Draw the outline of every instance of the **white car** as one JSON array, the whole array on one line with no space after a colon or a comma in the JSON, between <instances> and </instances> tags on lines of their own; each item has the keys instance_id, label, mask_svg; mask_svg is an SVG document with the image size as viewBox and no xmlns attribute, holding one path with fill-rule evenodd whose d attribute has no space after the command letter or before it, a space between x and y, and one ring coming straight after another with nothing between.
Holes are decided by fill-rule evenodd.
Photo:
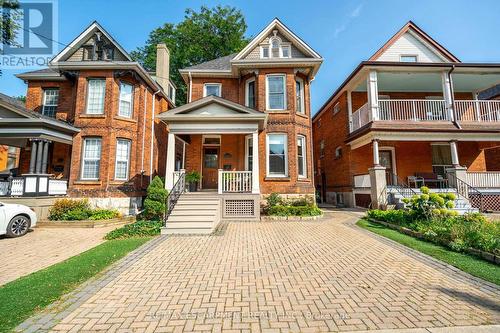
<instances>
[{"instance_id":1,"label":"white car","mask_svg":"<svg viewBox=\"0 0 500 333\"><path fill-rule=\"evenodd\" d=\"M6 235L9 237L17 237L25 235L28 232L29 228L36 226L37 219L36 214L28 207L24 205L16 204L8 204L0 202L0 235Z\"/></svg>"}]
</instances>

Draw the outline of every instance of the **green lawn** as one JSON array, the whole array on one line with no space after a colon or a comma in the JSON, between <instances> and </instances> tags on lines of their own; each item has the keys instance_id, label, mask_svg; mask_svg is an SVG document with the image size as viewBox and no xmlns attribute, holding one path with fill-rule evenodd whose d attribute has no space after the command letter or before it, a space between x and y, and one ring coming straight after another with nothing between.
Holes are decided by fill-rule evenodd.
<instances>
[{"instance_id":1,"label":"green lawn","mask_svg":"<svg viewBox=\"0 0 500 333\"><path fill-rule=\"evenodd\" d=\"M37 311L42 309L73 289L128 253L151 239L146 237L105 241L105 243L64 261L8 283L0 288L0 332L10 331Z\"/></svg>"},{"instance_id":2,"label":"green lawn","mask_svg":"<svg viewBox=\"0 0 500 333\"><path fill-rule=\"evenodd\" d=\"M500 285L500 267L494 264L478 258L472 255L465 254L452 251L444 247L412 237L389 228L381 224L375 223L361 218L356 224L361 227L423 253L456 267L463 271L475 276L491 282Z\"/></svg>"}]
</instances>

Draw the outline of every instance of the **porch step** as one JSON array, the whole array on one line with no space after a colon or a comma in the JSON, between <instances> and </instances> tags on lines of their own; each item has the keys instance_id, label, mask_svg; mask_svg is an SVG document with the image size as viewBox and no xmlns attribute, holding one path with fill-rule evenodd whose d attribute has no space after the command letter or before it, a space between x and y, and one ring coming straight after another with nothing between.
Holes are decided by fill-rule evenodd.
<instances>
[{"instance_id":1,"label":"porch step","mask_svg":"<svg viewBox=\"0 0 500 333\"><path fill-rule=\"evenodd\" d=\"M161 233L169 235L176 234L211 234L216 228L220 220L220 209L221 203L216 193L185 193L180 196L173 210L167 219L166 226L162 228Z\"/></svg>"}]
</instances>

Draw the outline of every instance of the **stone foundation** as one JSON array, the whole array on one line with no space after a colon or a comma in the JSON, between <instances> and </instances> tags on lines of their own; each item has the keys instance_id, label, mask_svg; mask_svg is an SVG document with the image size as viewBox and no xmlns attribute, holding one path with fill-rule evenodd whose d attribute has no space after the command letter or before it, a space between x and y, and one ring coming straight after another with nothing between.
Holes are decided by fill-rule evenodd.
<instances>
[{"instance_id":1,"label":"stone foundation","mask_svg":"<svg viewBox=\"0 0 500 333\"><path fill-rule=\"evenodd\" d=\"M125 197L119 198L113 197L101 198L89 198L89 201L92 207L97 208L114 209L118 210L121 214L126 215L137 215L142 208L142 197Z\"/></svg>"}]
</instances>

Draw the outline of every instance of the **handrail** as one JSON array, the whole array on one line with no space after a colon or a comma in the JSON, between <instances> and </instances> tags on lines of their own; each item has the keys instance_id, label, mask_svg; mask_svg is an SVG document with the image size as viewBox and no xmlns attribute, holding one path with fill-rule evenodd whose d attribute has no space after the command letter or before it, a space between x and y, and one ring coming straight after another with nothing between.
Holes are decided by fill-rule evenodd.
<instances>
[{"instance_id":1,"label":"handrail","mask_svg":"<svg viewBox=\"0 0 500 333\"><path fill-rule=\"evenodd\" d=\"M470 185L452 173L446 173L450 186L454 187L458 195L462 196L469 201L472 207L479 209L480 213L484 211L483 207L484 197L482 193L476 188Z\"/></svg>"},{"instance_id":2,"label":"handrail","mask_svg":"<svg viewBox=\"0 0 500 333\"><path fill-rule=\"evenodd\" d=\"M169 217L177 202L181 194L185 192L185 173L180 173L178 180L177 180L172 189L168 194L166 198L166 211L164 215L164 224L166 225L168 217Z\"/></svg>"},{"instance_id":3,"label":"handrail","mask_svg":"<svg viewBox=\"0 0 500 333\"><path fill-rule=\"evenodd\" d=\"M401 179L398 175L388 171L386 171L386 175L388 175L390 180L390 182L388 182L388 185L391 186L396 189L397 192L404 198L410 198L415 195L417 195L417 194L405 181Z\"/></svg>"}]
</instances>

